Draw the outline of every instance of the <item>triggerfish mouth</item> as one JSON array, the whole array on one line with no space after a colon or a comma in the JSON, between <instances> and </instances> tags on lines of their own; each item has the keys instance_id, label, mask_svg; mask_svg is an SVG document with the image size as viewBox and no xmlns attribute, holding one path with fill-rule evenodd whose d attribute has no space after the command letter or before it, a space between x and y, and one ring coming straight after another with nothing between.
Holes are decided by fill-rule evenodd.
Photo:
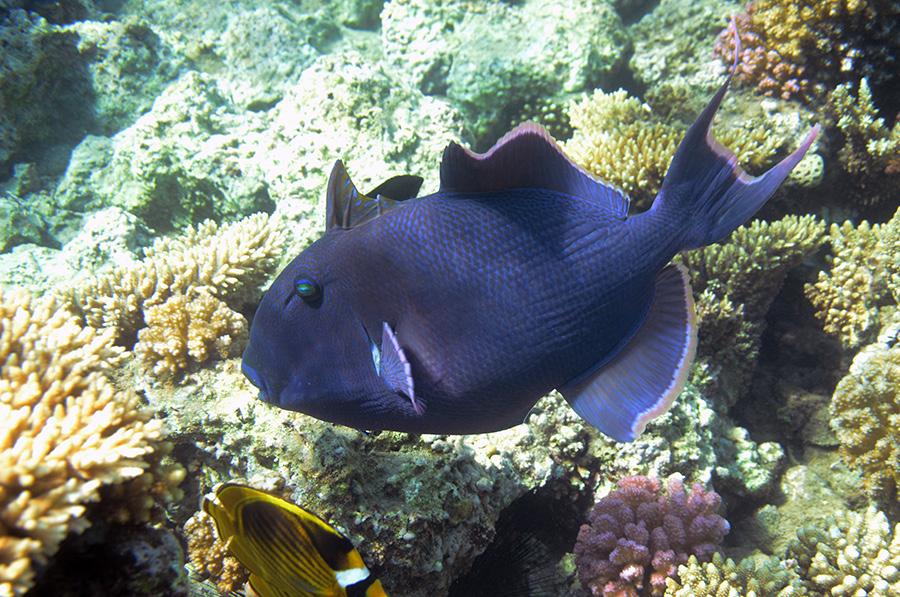
<instances>
[{"instance_id":1,"label":"triggerfish mouth","mask_svg":"<svg viewBox=\"0 0 900 597\"><path fill-rule=\"evenodd\" d=\"M817 124L796 150L758 178L743 172L734 154L715 140L710 127L737 67L740 44L731 73L684 136L650 210L630 216L627 196L576 166L542 127L528 122L509 133L485 154L476 154L452 142L442 154L439 192L416 198L421 178L393 177L366 196L355 188L340 161L335 164L327 189L327 230L282 271L265 295L253 320L241 367L265 402L353 428L441 434L468 434L501 430L522 422L537 400L556 388L580 416L616 441L633 441L651 419L665 412L684 386L696 349L697 335L692 293L685 270L669 262L679 251L699 248L722 240L754 215L804 156L820 130Z\"/></svg>"},{"instance_id":2,"label":"triggerfish mouth","mask_svg":"<svg viewBox=\"0 0 900 597\"><path fill-rule=\"evenodd\" d=\"M214 500L204 496L200 507L215 520L218 533L231 552L250 572L250 587L258 597L387 597L379 580L369 572L359 553L348 539L334 528L306 509L248 486L229 483L218 488Z\"/></svg>"}]
</instances>

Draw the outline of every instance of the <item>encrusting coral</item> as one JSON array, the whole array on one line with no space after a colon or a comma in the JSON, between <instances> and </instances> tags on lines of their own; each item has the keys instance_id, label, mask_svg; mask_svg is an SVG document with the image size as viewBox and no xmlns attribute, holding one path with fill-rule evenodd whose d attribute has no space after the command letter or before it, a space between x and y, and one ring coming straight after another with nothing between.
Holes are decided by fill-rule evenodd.
<instances>
[{"instance_id":1,"label":"encrusting coral","mask_svg":"<svg viewBox=\"0 0 900 597\"><path fill-rule=\"evenodd\" d=\"M674 576L679 565L687 563L691 554L701 561L709 561L718 549L718 544L729 531L729 522L715 513L721 502L719 495L695 483L690 492L686 493L680 476L676 475L669 479L664 493L660 479L639 476L627 477L618 481L616 489L596 503L589 516L590 524L581 526L574 552L579 579L592 594L607 597L661 596L666 589L666 579Z\"/></svg>"},{"instance_id":2,"label":"encrusting coral","mask_svg":"<svg viewBox=\"0 0 900 597\"><path fill-rule=\"evenodd\" d=\"M811 216L788 216L777 222L756 221L735 231L726 242L683 253L680 258L690 271L700 329L696 363L693 369L693 382L706 391L714 383L733 405L745 387L754 369L768 310L790 270L814 253L824 240L824 223Z\"/></svg>"},{"instance_id":3,"label":"encrusting coral","mask_svg":"<svg viewBox=\"0 0 900 597\"><path fill-rule=\"evenodd\" d=\"M701 563L692 555L687 564L679 566L677 578L666 578L666 597L793 597L807 594L806 588L800 579L799 574L785 563L773 558L760 563L749 557L737 564L730 558L725 560L720 553L715 553L711 562Z\"/></svg>"},{"instance_id":4,"label":"encrusting coral","mask_svg":"<svg viewBox=\"0 0 900 597\"><path fill-rule=\"evenodd\" d=\"M70 533L84 531L91 523L85 515L86 504L102 499L104 490L137 480L147 486L147 474L171 447L164 442L162 425L141 403L135 391L116 389L108 376L122 357L122 349L113 345L113 330L98 331L82 325L52 301L37 302L25 291L0 290L0 595L21 595L33 584L35 564L40 564L57 551L61 541ZM148 520L152 502L142 499L120 502L111 514L116 519ZM166 478L148 480L150 485L159 481L172 492L183 476L183 469L162 465L154 469ZM126 488L122 495L134 495Z\"/></svg>"},{"instance_id":5,"label":"encrusting coral","mask_svg":"<svg viewBox=\"0 0 900 597\"><path fill-rule=\"evenodd\" d=\"M838 514L828 520L826 529L816 526L801 528L787 550L786 559L795 560L799 574L813 595L827 595L837 597L852 597L866 595L870 597L894 597L900 594L900 525L894 527L893 532L886 516L870 506L864 513L848 512Z\"/></svg>"},{"instance_id":6,"label":"encrusting coral","mask_svg":"<svg viewBox=\"0 0 900 597\"><path fill-rule=\"evenodd\" d=\"M242 306L258 297L259 287L278 264L285 235L281 221L265 214L255 214L237 222L219 227L213 221L207 221L176 238L158 239L140 262L77 283L63 292L59 300L82 323L97 329L112 330L117 341L128 346L138 337L134 350L157 375L175 374L186 366L190 359L200 363L214 352L222 356L237 353L247 334L247 324L237 312Z\"/></svg>"},{"instance_id":7,"label":"encrusting coral","mask_svg":"<svg viewBox=\"0 0 900 597\"><path fill-rule=\"evenodd\" d=\"M841 457L848 467L861 471L869 494L874 500L896 499L898 484L900 480L900 345L887 348L876 347L858 355L849 374L839 382L834 392L830 406L831 426L839 439Z\"/></svg>"}]
</instances>

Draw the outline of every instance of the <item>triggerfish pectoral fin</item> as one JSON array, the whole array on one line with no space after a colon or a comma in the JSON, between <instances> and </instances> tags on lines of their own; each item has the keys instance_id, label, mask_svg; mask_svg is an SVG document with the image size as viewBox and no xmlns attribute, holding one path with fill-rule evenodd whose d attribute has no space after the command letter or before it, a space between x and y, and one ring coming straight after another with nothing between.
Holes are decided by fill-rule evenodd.
<instances>
[{"instance_id":1,"label":"triggerfish pectoral fin","mask_svg":"<svg viewBox=\"0 0 900 597\"><path fill-rule=\"evenodd\" d=\"M422 406L417 401L415 396L411 366L396 336L391 329L388 323L384 321L383 328L379 375L395 392L403 394L410 399L417 414L421 416L424 412Z\"/></svg>"},{"instance_id":2,"label":"triggerfish pectoral fin","mask_svg":"<svg viewBox=\"0 0 900 597\"><path fill-rule=\"evenodd\" d=\"M735 33L736 54L732 70L726 80L689 129L680 144L670 165L653 209L668 211L667 219L681 216L689 223L683 249L699 248L719 241L743 224L761 208L805 155L819 132L820 126L816 125L796 150L759 177L747 174L739 165L735 154L716 140L711 131L712 123L736 70L741 52L739 36Z\"/></svg>"},{"instance_id":3,"label":"triggerfish pectoral fin","mask_svg":"<svg viewBox=\"0 0 900 597\"><path fill-rule=\"evenodd\" d=\"M612 360L584 379L558 389L576 413L604 433L618 441L633 441L643 430L648 421L666 411L684 387L697 347L697 330L692 292L686 271L678 265L668 265L657 277L654 299L644 322L635 335Z\"/></svg>"},{"instance_id":4,"label":"triggerfish pectoral fin","mask_svg":"<svg viewBox=\"0 0 900 597\"><path fill-rule=\"evenodd\" d=\"M352 543L335 529L310 512L294 504L249 487L236 484L226 484L216 491L216 499L203 498L202 509L216 521L218 533L234 556L251 572L250 586L259 597L315 597L361 595L368 597L386 597L380 582L369 572Z\"/></svg>"}]
</instances>

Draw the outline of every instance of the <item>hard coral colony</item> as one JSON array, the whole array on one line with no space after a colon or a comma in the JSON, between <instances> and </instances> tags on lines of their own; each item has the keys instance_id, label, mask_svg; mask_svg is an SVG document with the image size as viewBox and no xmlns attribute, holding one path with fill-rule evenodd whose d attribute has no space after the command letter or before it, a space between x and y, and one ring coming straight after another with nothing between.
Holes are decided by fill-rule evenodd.
<instances>
[{"instance_id":1,"label":"hard coral colony","mask_svg":"<svg viewBox=\"0 0 900 597\"><path fill-rule=\"evenodd\" d=\"M666 580L676 576L678 566L687 564L690 556L707 563L719 549L719 544L730 529L728 522L717 513L721 503L719 495L696 484L686 493L681 479L675 475L669 479L663 491L660 479L635 476L619 480L616 489L596 503L588 517L589 523L581 527L575 547L576 563L580 580L593 594L608 597L641 597L662 595L666 589Z\"/></svg>"}]
</instances>

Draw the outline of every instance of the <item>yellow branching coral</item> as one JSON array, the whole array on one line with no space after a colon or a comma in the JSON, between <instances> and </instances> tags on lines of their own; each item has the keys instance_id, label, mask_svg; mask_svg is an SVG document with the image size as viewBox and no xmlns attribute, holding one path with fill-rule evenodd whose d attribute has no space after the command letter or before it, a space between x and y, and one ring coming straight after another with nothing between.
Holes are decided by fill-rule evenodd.
<instances>
[{"instance_id":1,"label":"yellow branching coral","mask_svg":"<svg viewBox=\"0 0 900 597\"><path fill-rule=\"evenodd\" d=\"M900 120L891 128L878 115L867 80L862 78L855 98L852 92L853 84L838 85L828 97L827 108L835 119L838 127L845 137L845 143L839 152L839 159L846 170L852 174L864 174L885 173L891 175L900 174Z\"/></svg>"},{"instance_id":2,"label":"yellow branching coral","mask_svg":"<svg viewBox=\"0 0 900 597\"><path fill-rule=\"evenodd\" d=\"M565 144L565 149L575 162L599 178L621 188L639 205L646 207L657 193L684 131L680 128L655 121L649 108L623 90L607 93L597 88L592 94L570 104L569 117L574 130L573 138Z\"/></svg>"},{"instance_id":3,"label":"yellow branching coral","mask_svg":"<svg viewBox=\"0 0 900 597\"><path fill-rule=\"evenodd\" d=\"M679 565L677 578L667 578L665 597L791 597L807 594L798 574L784 563L773 558L758 564L751 558L745 558L738 565L731 559L723 560L721 553L715 553L711 562L700 564L694 556L690 556L687 565Z\"/></svg>"},{"instance_id":4,"label":"yellow branching coral","mask_svg":"<svg viewBox=\"0 0 900 597\"><path fill-rule=\"evenodd\" d=\"M213 350L221 358L239 355L244 346L248 335L247 321L240 314L233 311L222 301L204 292L192 292L190 296L179 294L171 296L163 303L147 307L144 316L147 327L139 331L139 341L133 350L146 363L151 364L156 375L173 375L187 366L189 358L198 363L205 361Z\"/></svg>"},{"instance_id":5,"label":"yellow branching coral","mask_svg":"<svg viewBox=\"0 0 900 597\"><path fill-rule=\"evenodd\" d=\"M106 375L121 358L122 350L113 345L114 332L81 327L72 316L50 301L38 304L23 291L0 290L0 594L21 595L33 583L33 564L44 562L70 532L81 532L90 525L84 515L86 503L98 500L102 488L124 483L145 474L149 459L160 449L161 425L142 405L133 390L117 391Z\"/></svg>"},{"instance_id":6,"label":"yellow branching coral","mask_svg":"<svg viewBox=\"0 0 900 597\"><path fill-rule=\"evenodd\" d=\"M816 526L801 528L789 546L786 557L796 561L799 573L813 595L889 597L895 597L900 591L900 524L892 529L885 514L871 507L863 513L850 512L838 514L829 519L827 529Z\"/></svg>"},{"instance_id":7,"label":"yellow branching coral","mask_svg":"<svg viewBox=\"0 0 900 597\"><path fill-rule=\"evenodd\" d=\"M682 254L681 259L690 270L700 326L697 365L694 370L694 383L704 388L714 377L725 394L736 400L747 383L754 367L767 311L789 271L818 249L824 239L824 224L811 216L788 216L777 222L756 221L735 231L727 243L714 245Z\"/></svg>"},{"instance_id":8,"label":"yellow branching coral","mask_svg":"<svg viewBox=\"0 0 900 597\"><path fill-rule=\"evenodd\" d=\"M202 579L214 581L221 594L226 595L232 591L239 590L249 579L249 573L246 569L237 559L232 556L225 543L220 540L213 519L204 512L198 511L185 524L183 528L188 541L188 554L189 562L198 576Z\"/></svg>"},{"instance_id":9,"label":"yellow branching coral","mask_svg":"<svg viewBox=\"0 0 900 597\"><path fill-rule=\"evenodd\" d=\"M876 345L858 355L849 374L839 382L834 392L830 406L831 426L840 441L840 451L843 461L852 469L859 470L864 477L868 493L875 499L889 499L897 496L897 486L900 475L900 346L886 348Z\"/></svg>"},{"instance_id":10,"label":"yellow branching coral","mask_svg":"<svg viewBox=\"0 0 900 597\"><path fill-rule=\"evenodd\" d=\"M649 106L628 95L624 90L606 93L598 89L591 95L570 103L569 118L574 131L573 137L565 145L565 149L575 162L599 178L620 188L633 199L637 208L646 208L658 192L675 152L686 129L683 125L665 123L655 116ZM741 165L752 170L762 169L770 164L778 149L784 144L784 140L776 138L764 127L738 127L716 133L720 141L734 151Z\"/></svg>"},{"instance_id":11,"label":"yellow branching coral","mask_svg":"<svg viewBox=\"0 0 900 597\"><path fill-rule=\"evenodd\" d=\"M277 265L285 235L282 224L272 216L256 214L238 222L220 227L210 220L188 230L181 237L157 240L141 262L78 283L62 293L61 302L82 323L97 329L111 329L119 341L133 338L144 326L151 325L152 329L141 334L141 342L136 350L157 373L173 373L186 365L188 356L199 362L209 356L211 347L220 354L227 353L229 345L239 345L245 333L236 321L238 309L257 295L260 285ZM198 318L213 314L225 320L204 326ZM184 313L175 313L179 307L187 309Z\"/></svg>"},{"instance_id":12,"label":"yellow branching coral","mask_svg":"<svg viewBox=\"0 0 900 597\"><path fill-rule=\"evenodd\" d=\"M829 271L820 272L817 283L806 286L805 293L817 309L817 317L823 321L825 331L840 338L846 348L858 347L878 323L878 305L883 301L888 289L887 282L887 271L883 268L884 254L880 239L882 226L872 226L864 220L856 229L849 221L839 226L835 223L831 227L829 237L833 255ZM896 215L893 220L900 228L900 220Z\"/></svg>"}]
</instances>

